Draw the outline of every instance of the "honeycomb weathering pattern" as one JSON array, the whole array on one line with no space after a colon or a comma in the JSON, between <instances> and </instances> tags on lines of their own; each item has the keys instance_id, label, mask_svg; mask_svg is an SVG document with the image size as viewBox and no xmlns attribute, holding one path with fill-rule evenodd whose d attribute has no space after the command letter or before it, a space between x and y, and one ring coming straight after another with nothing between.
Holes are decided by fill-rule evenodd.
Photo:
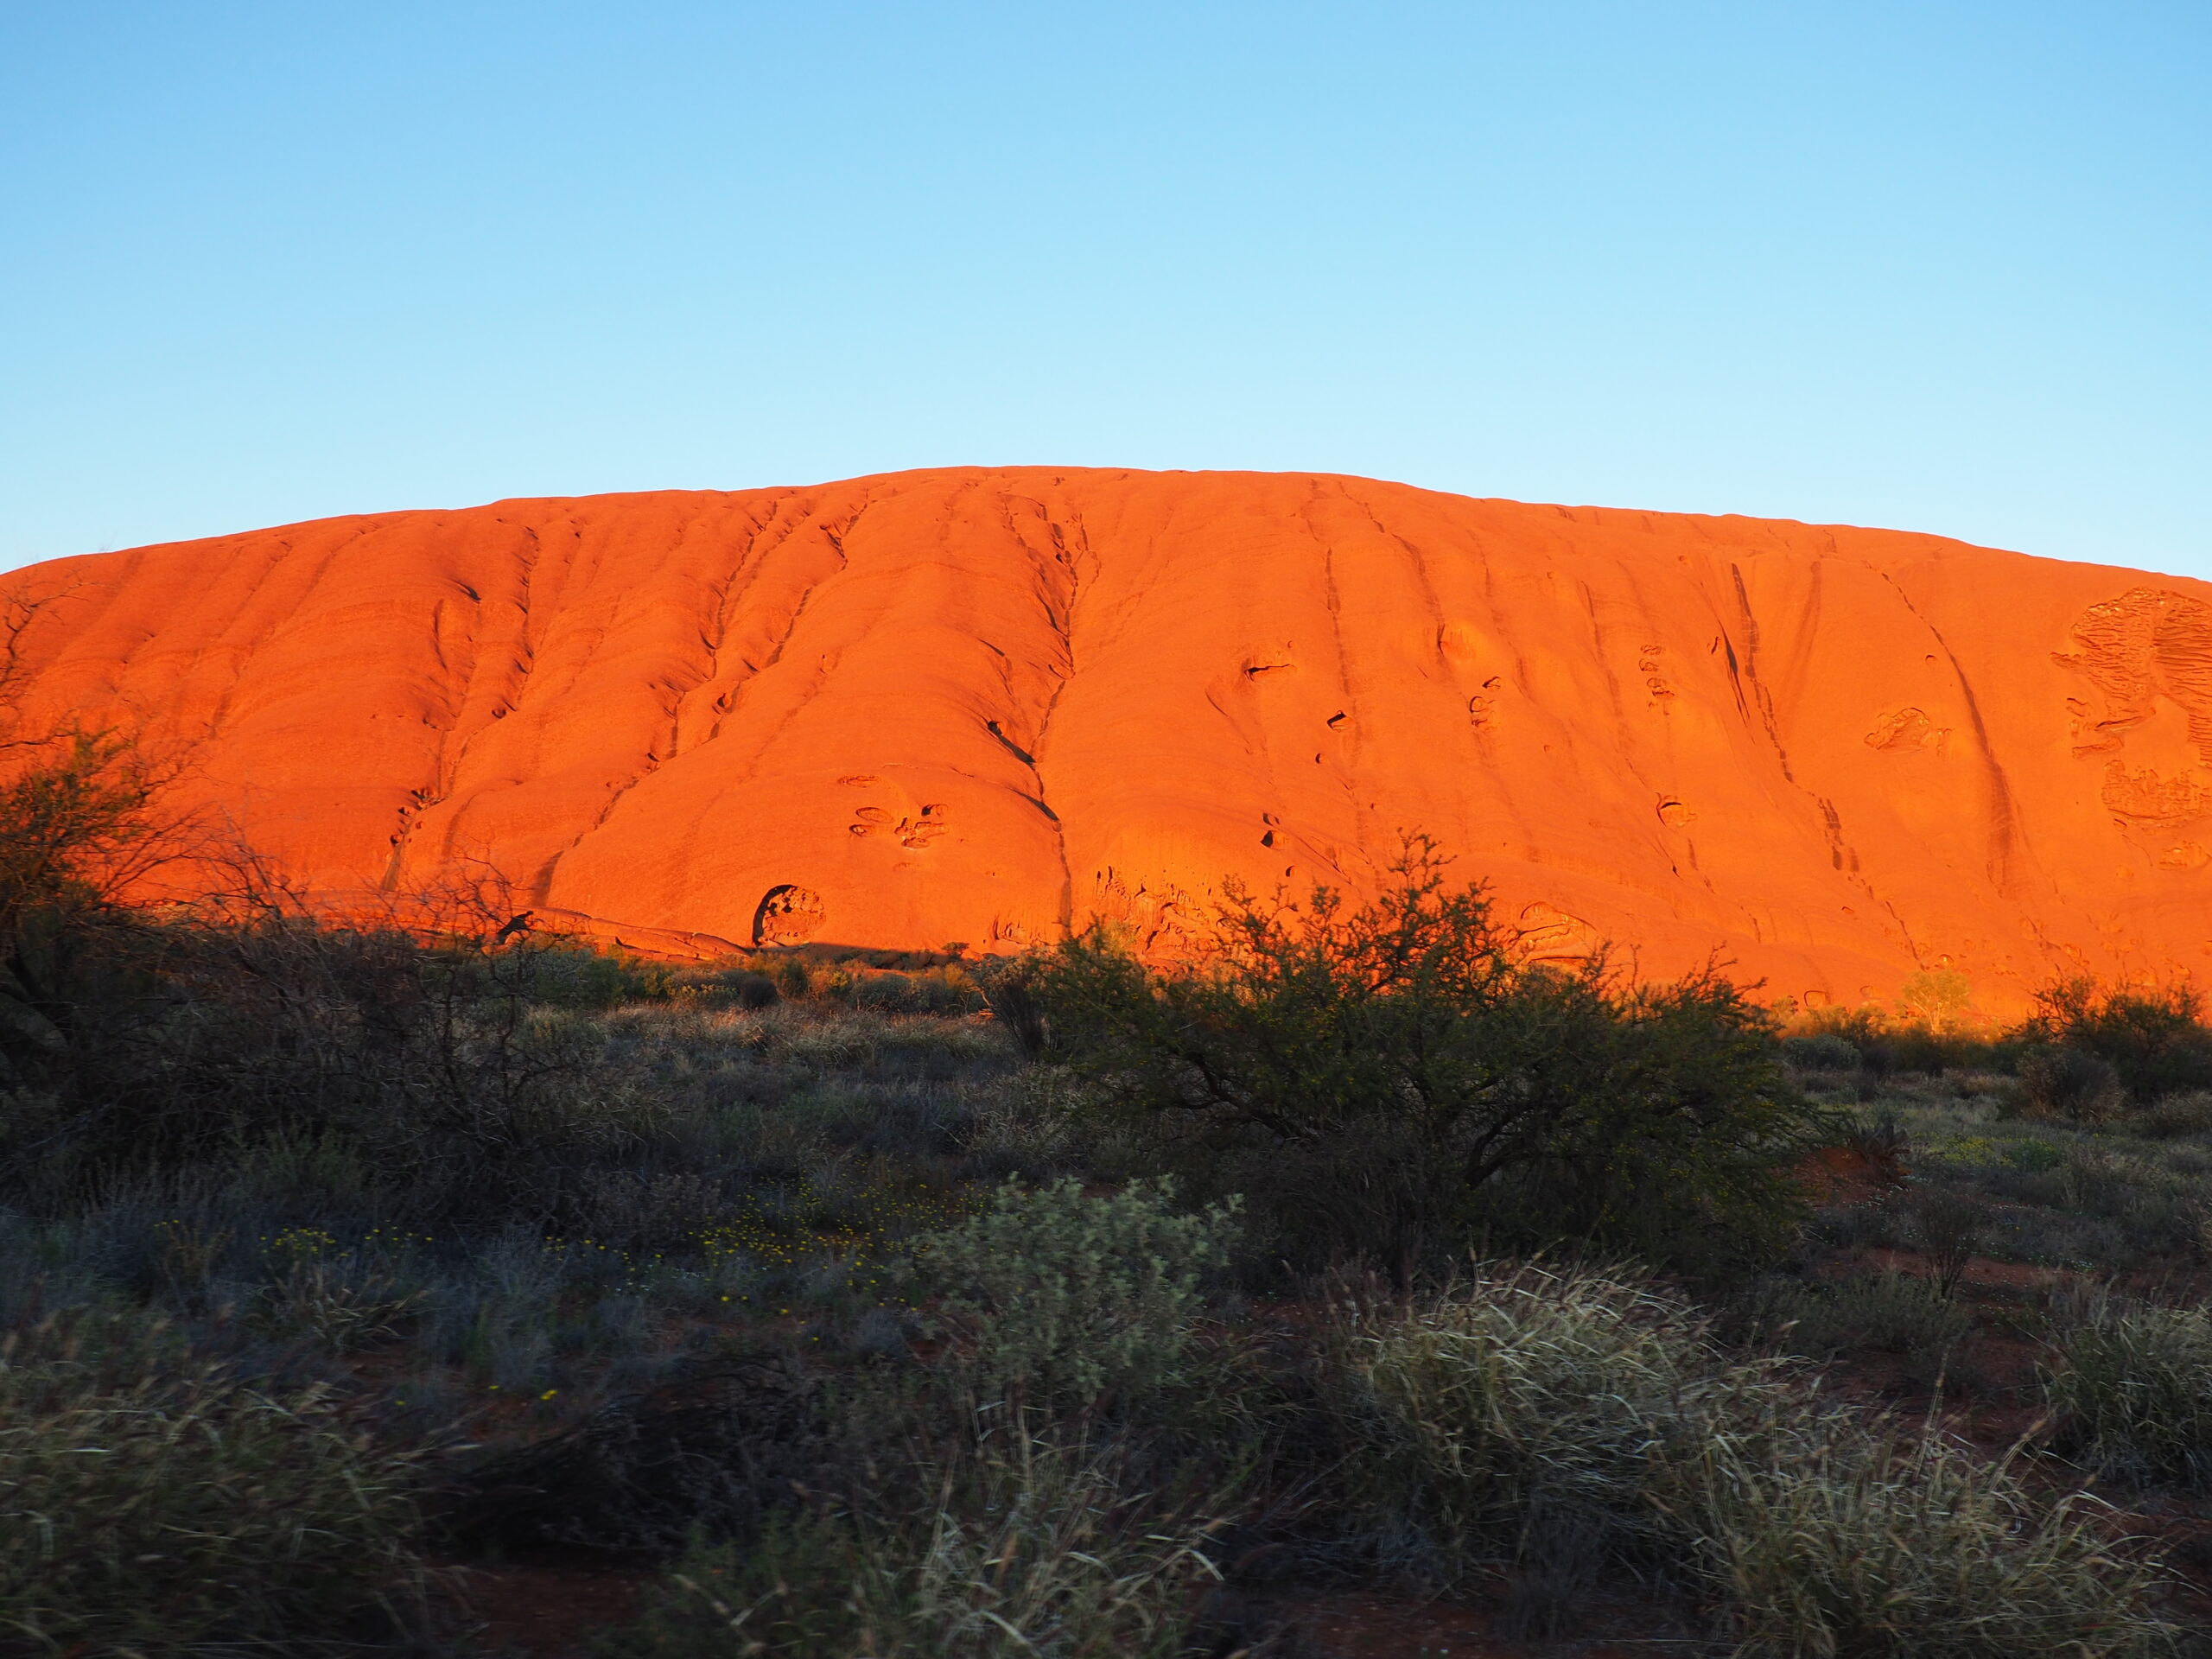
<instances>
[{"instance_id":1,"label":"honeycomb weathering pattern","mask_svg":"<svg viewBox=\"0 0 2212 1659\"><path fill-rule=\"evenodd\" d=\"M1434 833L1546 959L1617 940L1652 975L1722 952L1777 995L1853 1002L1924 968L1956 968L1993 1012L2059 969L2169 976L2204 963L2212 896L2212 586L2112 568L2061 563L1904 533L1464 499L1343 476L1002 468L911 472L804 488L606 496L342 518L33 566L13 585L49 603L27 638L33 712L131 719L195 749L196 785L257 846L319 890L409 886L454 859L489 858L540 908L635 938L1018 949L1096 914L1126 922L1163 953L1202 924L1223 880L1368 888L1406 827Z\"/></svg>"}]
</instances>

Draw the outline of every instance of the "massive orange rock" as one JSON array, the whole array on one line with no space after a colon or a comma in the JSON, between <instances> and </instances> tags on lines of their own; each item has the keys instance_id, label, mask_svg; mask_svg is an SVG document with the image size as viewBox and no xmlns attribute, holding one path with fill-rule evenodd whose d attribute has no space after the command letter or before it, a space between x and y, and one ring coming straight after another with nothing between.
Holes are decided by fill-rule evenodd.
<instances>
[{"instance_id":1,"label":"massive orange rock","mask_svg":"<svg viewBox=\"0 0 2212 1659\"><path fill-rule=\"evenodd\" d=\"M48 563L13 579L44 607L25 639L32 714L130 720L193 747L193 788L301 880L322 891L406 887L462 859L494 862L537 907L605 935L684 950L797 940L1002 950L1050 938L1096 914L1125 921L1163 952L1202 922L1224 880L1368 889L1407 828L1429 830L1484 880L1535 957L1572 957L1610 938L1662 975L1722 952L1777 995L1818 1003L1889 995L1916 970L1954 969L1993 1013L2060 969L2167 976L2200 967L2212 944L2212 586L2126 569L2044 561L1916 534L1465 499L1343 476L1007 468L919 471L799 489L609 496L348 518Z\"/></svg>"}]
</instances>

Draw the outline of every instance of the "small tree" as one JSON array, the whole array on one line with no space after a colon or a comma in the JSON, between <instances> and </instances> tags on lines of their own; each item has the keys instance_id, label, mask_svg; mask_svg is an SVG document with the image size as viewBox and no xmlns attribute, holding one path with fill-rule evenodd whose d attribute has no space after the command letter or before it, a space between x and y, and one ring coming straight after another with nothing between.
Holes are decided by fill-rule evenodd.
<instances>
[{"instance_id":1,"label":"small tree","mask_svg":"<svg viewBox=\"0 0 2212 1659\"><path fill-rule=\"evenodd\" d=\"M143 922L123 904L124 895L173 853L175 828L156 817L153 801L160 781L128 741L114 734L65 734L39 744L15 745L10 774L0 786L0 1079L35 1084L69 1065L99 1039L97 1014L143 982L150 939Z\"/></svg>"},{"instance_id":2,"label":"small tree","mask_svg":"<svg viewBox=\"0 0 2212 1659\"><path fill-rule=\"evenodd\" d=\"M1106 1109L1143 1130L1163 1160L1214 1187L1244 1191L1275 1224L1285 1247L1319 1257L1345 1252L1384 1261L1400 1278L1477 1230L1605 1241L1679 1262L1775 1246L1788 1232L1799 1201L1786 1165L1819 1120L1789 1079L1769 1017L1711 966L1670 985L1625 985L1600 957L1573 970L1522 963L1479 886L1449 887L1433 842L1409 836L1379 897L1360 906L1318 887L1303 907L1230 887L1205 958L1192 972L1156 972L1098 927L1062 946L1039 974L1057 1046L1096 1083Z\"/></svg>"}]
</instances>

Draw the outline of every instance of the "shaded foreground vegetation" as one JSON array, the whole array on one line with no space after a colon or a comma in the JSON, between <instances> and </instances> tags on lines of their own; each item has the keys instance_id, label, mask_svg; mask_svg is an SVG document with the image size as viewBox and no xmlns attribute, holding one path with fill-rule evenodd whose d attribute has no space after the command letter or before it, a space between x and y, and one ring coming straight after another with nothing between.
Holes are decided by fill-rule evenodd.
<instances>
[{"instance_id":1,"label":"shaded foreground vegetation","mask_svg":"<svg viewBox=\"0 0 2212 1659\"><path fill-rule=\"evenodd\" d=\"M988 965L769 955L678 971L520 933L490 887L429 897L390 924L317 920L241 861L220 892L152 909L120 902L157 848L127 749L76 742L42 750L1 808L0 1055L0 1652L486 1651L486 1591L607 1563L638 1586L631 1611L572 1638L603 1656L1316 1653L1315 1599L1356 1590L1468 1609L1496 1634L1541 1643L1605 1629L1702 1653L1979 1656L2184 1651L2212 1549L2212 1344L2202 1302L2212 1210L2212 1103L2200 1011L2185 991L2056 987L2031 1025L1996 1042L1858 1014L1788 1035L1716 970L1666 987L1527 967L1418 841L1376 905L1230 899L1215 956L1163 974L1097 932L1043 957Z\"/></svg>"}]
</instances>

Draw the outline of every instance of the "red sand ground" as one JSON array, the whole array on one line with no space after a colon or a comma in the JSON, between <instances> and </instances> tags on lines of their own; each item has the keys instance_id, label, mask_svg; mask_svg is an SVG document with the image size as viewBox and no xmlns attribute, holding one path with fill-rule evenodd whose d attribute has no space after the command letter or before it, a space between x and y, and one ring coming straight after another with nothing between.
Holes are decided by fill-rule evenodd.
<instances>
[{"instance_id":1,"label":"red sand ground","mask_svg":"<svg viewBox=\"0 0 2212 1659\"><path fill-rule=\"evenodd\" d=\"M1915 969L1955 968L1993 1013L2061 968L2166 975L2198 967L2212 946L2212 585L2120 569L2055 563L1912 534L1463 499L1347 477L1012 468L919 471L799 489L609 496L343 518L34 566L13 586L57 598L28 637L35 713L85 709L194 746L198 789L260 848L317 889L409 887L456 857L489 857L535 902L677 953L785 941L1008 950L1100 914L1128 921L1160 951L1202 919L1222 879L1367 887L1404 826L1427 829L1487 880L1535 955L1573 956L1603 936L1637 946L1646 973L1676 971L1718 947L1779 994L1815 1003L1889 995Z\"/></svg>"}]
</instances>

